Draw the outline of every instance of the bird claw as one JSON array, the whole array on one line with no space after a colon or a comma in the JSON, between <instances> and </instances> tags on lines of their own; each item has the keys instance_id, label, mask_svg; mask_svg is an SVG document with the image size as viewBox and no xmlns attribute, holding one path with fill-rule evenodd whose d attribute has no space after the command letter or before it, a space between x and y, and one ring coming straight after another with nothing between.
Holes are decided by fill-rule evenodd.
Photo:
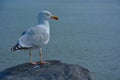
<instances>
[{"instance_id":1,"label":"bird claw","mask_svg":"<svg viewBox=\"0 0 120 80\"><path fill-rule=\"evenodd\" d=\"M30 64L35 65L39 63L36 62L30 62Z\"/></svg>"},{"instance_id":2,"label":"bird claw","mask_svg":"<svg viewBox=\"0 0 120 80\"><path fill-rule=\"evenodd\" d=\"M43 65L48 64L48 62L41 62L38 64Z\"/></svg>"},{"instance_id":3,"label":"bird claw","mask_svg":"<svg viewBox=\"0 0 120 80\"><path fill-rule=\"evenodd\" d=\"M49 63L47 62L30 62L30 64L35 65L45 65Z\"/></svg>"}]
</instances>

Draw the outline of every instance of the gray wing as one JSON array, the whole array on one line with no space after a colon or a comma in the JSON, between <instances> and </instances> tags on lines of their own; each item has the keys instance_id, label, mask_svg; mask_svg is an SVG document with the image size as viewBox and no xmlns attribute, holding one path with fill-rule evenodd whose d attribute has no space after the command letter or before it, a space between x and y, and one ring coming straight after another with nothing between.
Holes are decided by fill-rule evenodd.
<instances>
[{"instance_id":1,"label":"gray wing","mask_svg":"<svg viewBox=\"0 0 120 80\"><path fill-rule=\"evenodd\" d=\"M25 32L24 33L19 39L19 44L23 47L41 47L45 44L47 44L45 43L49 41L49 35L46 30L47 29L42 28L44 27L39 27L35 26L37 27L33 27L29 29Z\"/></svg>"}]
</instances>

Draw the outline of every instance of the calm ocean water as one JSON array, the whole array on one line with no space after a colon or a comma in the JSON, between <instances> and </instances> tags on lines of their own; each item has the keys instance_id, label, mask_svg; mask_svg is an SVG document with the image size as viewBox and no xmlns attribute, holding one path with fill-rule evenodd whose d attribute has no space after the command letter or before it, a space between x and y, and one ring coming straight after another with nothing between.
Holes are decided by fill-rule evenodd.
<instances>
[{"instance_id":1,"label":"calm ocean water","mask_svg":"<svg viewBox=\"0 0 120 80\"><path fill-rule=\"evenodd\" d=\"M51 38L49 44L44 47L43 53L44 60L56 60L54 59L60 60L63 62L82 65L83 66L89 69L94 75L96 79L97 80L120 80L120 62L119 64L120 58L120 1L118 0L22 0L0 0L0 71L1 71L9 67L14 66L18 64L24 63L29 61L29 58L28 51L20 51L12 53L8 50L15 44L16 44L17 40L20 36L21 33L28 28L33 26L37 24L37 17L38 13L42 10L47 10L51 11L55 15L59 16L60 20L56 21L50 20L51 26ZM38 51L35 50L33 55L33 59L35 60L39 60Z\"/></svg>"}]
</instances>

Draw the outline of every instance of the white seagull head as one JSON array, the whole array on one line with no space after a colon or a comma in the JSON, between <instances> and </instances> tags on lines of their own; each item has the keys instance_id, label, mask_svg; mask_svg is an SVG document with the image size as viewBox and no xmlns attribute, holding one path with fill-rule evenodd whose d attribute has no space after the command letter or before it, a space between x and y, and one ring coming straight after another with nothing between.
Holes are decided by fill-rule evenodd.
<instances>
[{"instance_id":1,"label":"white seagull head","mask_svg":"<svg viewBox=\"0 0 120 80\"><path fill-rule=\"evenodd\" d=\"M47 20L51 18L55 20L58 20L58 17L53 15L51 15L53 14L48 11L41 11L38 16L39 21L40 19L45 20Z\"/></svg>"}]
</instances>

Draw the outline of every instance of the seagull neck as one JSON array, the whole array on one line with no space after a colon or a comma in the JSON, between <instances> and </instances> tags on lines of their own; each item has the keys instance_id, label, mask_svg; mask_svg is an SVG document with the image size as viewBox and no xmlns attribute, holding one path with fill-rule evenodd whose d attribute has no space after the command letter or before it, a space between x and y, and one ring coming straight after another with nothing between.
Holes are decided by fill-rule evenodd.
<instances>
[{"instance_id":1,"label":"seagull neck","mask_svg":"<svg viewBox=\"0 0 120 80\"><path fill-rule=\"evenodd\" d=\"M38 24L41 25L46 25L44 26L49 27L49 22L46 20L38 20Z\"/></svg>"},{"instance_id":2,"label":"seagull neck","mask_svg":"<svg viewBox=\"0 0 120 80\"><path fill-rule=\"evenodd\" d=\"M40 25L44 25L40 27L46 28L44 29L46 29L48 33L50 33L49 24L50 23L46 20L38 20L38 24ZM43 26L44 26L45 27L43 27Z\"/></svg>"}]
</instances>

